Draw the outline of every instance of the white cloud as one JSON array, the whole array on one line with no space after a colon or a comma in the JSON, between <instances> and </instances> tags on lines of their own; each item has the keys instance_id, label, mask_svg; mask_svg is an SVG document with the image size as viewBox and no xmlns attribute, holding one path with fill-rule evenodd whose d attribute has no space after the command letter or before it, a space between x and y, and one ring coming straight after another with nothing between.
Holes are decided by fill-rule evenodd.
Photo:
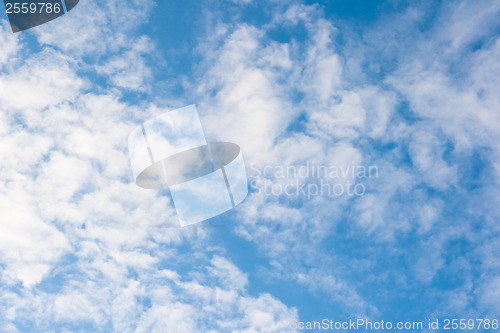
<instances>
[{"instance_id":1,"label":"white cloud","mask_svg":"<svg viewBox=\"0 0 500 333\"><path fill-rule=\"evenodd\" d=\"M411 6L402 13L385 17L381 26L369 31L357 42L348 43L343 56L335 49L336 28L322 18L321 10L314 6L293 6L261 28L241 24L227 25L211 49L203 68L212 68L209 75L201 76L201 92L215 92L215 98L208 98L200 109L207 110L207 134L240 143L248 164L264 166L299 164L308 160L342 165L349 162L377 164L381 177L368 181L369 193L355 200L329 200L323 197L306 203L285 197L252 194L239 209L243 224L237 227L238 233L259 246L279 268L272 275L288 280L295 268L287 262L292 258L303 264L312 262L311 257L324 255L324 248L311 240L326 234L335 239L331 226L344 223L361 235L371 235L374 243L390 243L396 246L416 231L421 235L444 232L440 227L457 222L445 212L443 207L452 204L438 200L421 188L432 189L440 193L459 190L464 183L463 162L476 149L486 147L492 151L486 162L498 167L498 127L496 80L498 42L484 39L484 48L472 53L458 54L472 42L491 33L496 7L490 2L443 6L434 25L424 33L415 33L426 19L425 7ZM451 239L439 236L431 243L418 245L433 250L423 253L421 259L409 258L407 264L412 267L401 280L414 279L423 285L430 284L446 263L442 249ZM307 40L279 44L270 40L266 29L292 27L303 23L307 33ZM360 312L370 309L374 314L378 310L359 293ZM465 8L476 7L484 22L476 17L464 17ZM304 280L326 293L326 284L306 276ZM278 51L273 62L258 60L267 58L268 44ZM366 84L372 74L386 79L377 86ZM322 273L342 281L342 272L333 270ZM287 133L282 130L292 124L298 126L301 133ZM346 281L342 287L355 293L357 288ZM453 28L461 21L472 30ZM466 233L467 227L456 226L457 234ZM283 180L271 179L271 183L279 184ZM263 107L260 101L267 101L269 106ZM409 102L408 111L402 102ZM318 209L326 204L330 209Z\"/></svg>"},{"instance_id":2,"label":"white cloud","mask_svg":"<svg viewBox=\"0 0 500 333\"><path fill-rule=\"evenodd\" d=\"M105 3L93 0L81 1L76 8L67 14L47 24L40 26L35 31L40 44L55 46L68 54L75 55L78 59L83 55L98 58L109 52L119 52L131 47L130 37L135 34L132 29L146 22L151 9L155 6L153 0L142 1L132 0L125 3L115 0L109 1Z\"/></svg>"},{"instance_id":3,"label":"white cloud","mask_svg":"<svg viewBox=\"0 0 500 333\"><path fill-rule=\"evenodd\" d=\"M255 66L255 62L259 60L261 52L267 54L276 50L276 46L271 50L259 47L259 42L263 35L257 28L241 25L228 38L219 52L216 63L201 83L199 94L203 96L216 87L217 91L216 99L201 103L200 108L207 115L202 118L208 140L220 139L237 143L243 148L245 159L264 153L272 147L272 141L277 133L283 132L296 111L283 96L284 92L280 91L273 64L266 64L265 59L262 65ZM278 63L285 63L289 62L287 52L279 51L276 55L282 57L274 60ZM221 133L220 128L226 129Z\"/></svg>"},{"instance_id":4,"label":"white cloud","mask_svg":"<svg viewBox=\"0 0 500 333\"><path fill-rule=\"evenodd\" d=\"M11 68L1 77L0 108L7 111L0 116L1 152L5 157L1 172L0 209L9 213L1 214L0 241L2 291L0 298L2 313L9 314L0 323L2 331L15 331L13 324L28 320L45 331L72 331L73 327L95 327L99 332L111 328L120 332L213 331L228 324L232 331L242 327L251 330L280 332L297 313L268 294L255 297L248 295L248 277L232 263L220 255L207 260L201 252L198 266L210 265L207 269L193 272L193 280L172 270L169 274L157 268L166 261L173 261L179 254L175 246L186 241L201 247L208 233L202 228L171 228L178 224L172 204L168 197L136 187L133 182L126 145L128 133L139 123L152 116L165 111L153 105L140 108L121 102L121 89L143 90L149 84L151 69L142 56L152 51L150 39L138 36L134 45L122 33L131 27L115 32L108 24L121 24L150 5L136 3L131 9L111 3L103 7L113 13L101 11L87 1L64 17L38 30L38 37L43 49L28 56L28 60ZM81 55L102 54L108 51L113 53L94 73L84 61ZM103 93L99 87L90 85L87 74L105 76L113 88ZM20 294L8 292L20 282L25 286ZM17 50L2 49L2 55L12 58ZM286 50L276 48L267 52L286 54ZM254 80L267 80L256 75Z\"/></svg>"},{"instance_id":5,"label":"white cloud","mask_svg":"<svg viewBox=\"0 0 500 333\"><path fill-rule=\"evenodd\" d=\"M0 208L2 212L0 227L0 250L3 266L2 283L9 285L21 281L25 287L30 288L40 282L63 255L71 251L71 247L65 236L59 231L39 218L32 206L35 198L26 195L19 183L12 183L2 187L0 194Z\"/></svg>"},{"instance_id":6,"label":"white cloud","mask_svg":"<svg viewBox=\"0 0 500 333\"><path fill-rule=\"evenodd\" d=\"M2 46L0 53L0 70L6 63L14 63L17 59L17 54L19 47L19 40L18 35L10 33L10 27L7 21L1 19L0 24L0 43Z\"/></svg>"},{"instance_id":7,"label":"white cloud","mask_svg":"<svg viewBox=\"0 0 500 333\"><path fill-rule=\"evenodd\" d=\"M449 166L447 162L443 160L443 156L445 148L439 138L433 134L426 131L418 131L412 135L412 140L409 146L410 155L414 165L422 176L424 181L430 186L440 190L445 190L457 183L457 172L456 167Z\"/></svg>"},{"instance_id":8,"label":"white cloud","mask_svg":"<svg viewBox=\"0 0 500 333\"><path fill-rule=\"evenodd\" d=\"M401 246L401 239L415 232L430 241L415 241L417 254L403 260L410 268L397 273L397 283L429 286L447 264L444 258L447 243L470 233L469 227L442 220L448 202L432 198L423 190L414 190L423 184L440 192L462 186L460 159L481 146L492 150L486 161L497 169L493 183L498 183L499 168L498 133L498 41L486 43L483 48L459 60L474 70L463 71L463 78L451 77L447 57L456 62L456 49L462 50L490 27L460 13L468 4L449 15L440 13L444 38L452 45L432 59L425 54L441 45L432 43L433 30L411 42L424 49L424 55L409 47L393 55L401 60L382 86L353 85L346 76L346 68L363 68L335 49L336 28L323 18L318 6L292 6L260 28L244 24L217 24L214 35L200 44L199 51L206 56L199 73L186 87L198 100L208 140L234 141L242 146L247 165L299 165L311 159L327 165L377 164L381 177L367 181L370 192L361 198L317 198L309 201L252 194L238 210L237 235L254 242L268 258L272 269L266 273L284 283L306 287L312 294L354 314L376 315L382 312L377 303L352 275L356 266L370 271L364 283L387 289L392 277L386 271L378 277L371 269L378 264L378 252L389 259L398 257L383 246ZM250 295L250 278L218 250L204 248L211 233L202 228L166 228L177 223L172 204L167 196L137 188L133 183L126 149L127 135L135 125L166 110L146 102L137 107L121 101L125 90L148 92L152 71L146 58L154 49L149 39L133 34L131 29L146 18L152 2L131 1L127 7L115 1L105 4L87 0L71 13L36 30L43 51L29 55L22 64L17 57L22 44L16 38L1 34L0 66L6 70L0 81L0 150L2 161L0 176L0 229L1 279L0 308L6 319L0 319L1 331L16 331L12 323L30 319L50 331L53 326L90 326L124 332L187 331L288 332L289 323L299 313L267 293ZM463 288L456 300L457 307L466 308L468 294L477 294L478 308L489 310L497 305L488 290L499 285L492 275L484 275L475 290ZM289 27L302 23L306 27L307 41L273 42L265 30L278 26ZM337 254L336 242L352 236L371 239L367 259L358 259L358 253ZM399 26L420 20L422 12L409 9L398 21ZM407 100L413 120L404 119L395 109L400 100ZM489 258L488 262L495 262L494 249L483 244L473 256ZM492 197L500 197L496 188L477 196L495 206ZM476 213L495 227L493 209L486 207L486 213ZM461 20L474 31L455 31L454 23ZM105 89L93 81L94 76L107 79L111 85ZM488 20L493 4L480 9L481 19ZM474 234L470 241L483 242L488 236ZM189 244L187 252L175 247L180 244ZM20 282L27 288L12 292ZM406 166L406 153L415 167Z\"/></svg>"},{"instance_id":9,"label":"white cloud","mask_svg":"<svg viewBox=\"0 0 500 333\"><path fill-rule=\"evenodd\" d=\"M75 74L73 65L71 59L51 49L47 48L41 52L30 57L21 67L10 70L11 75L0 77L0 88L2 91L0 98L0 108L11 112L15 110L31 111L36 109L38 112L51 105L56 105L61 102L74 99L84 86L84 81Z\"/></svg>"},{"instance_id":10,"label":"white cloud","mask_svg":"<svg viewBox=\"0 0 500 333\"><path fill-rule=\"evenodd\" d=\"M141 37L134 40L128 40L132 47L124 53L111 58L107 63L101 66L97 66L97 72L106 76L109 77L111 83L115 86L134 90L147 91L149 87L147 82L152 78L152 70L146 63L144 56L151 53L154 48L150 39L142 35Z\"/></svg>"}]
</instances>

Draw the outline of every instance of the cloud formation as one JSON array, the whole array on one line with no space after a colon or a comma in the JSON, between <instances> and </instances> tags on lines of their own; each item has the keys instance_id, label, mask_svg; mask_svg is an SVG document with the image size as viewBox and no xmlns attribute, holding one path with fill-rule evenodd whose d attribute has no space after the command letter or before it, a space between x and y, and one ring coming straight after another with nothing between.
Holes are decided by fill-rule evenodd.
<instances>
[{"instance_id":1,"label":"cloud formation","mask_svg":"<svg viewBox=\"0 0 500 333\"><path fill-rule=\"evenodd\" d=\"M140 29L155 8L152 1L107 2L85 1L74 11L36 30L34 37L10 34L4 21L0 30L0 157L0 313L0 330L7 332L58 331L135 332L287 332L293 318L319 320L311 312L340 319L363 315L372 318L409 315L419 321L433 315L498 316L498 212L500 176L498 70L499 42L496 18L499 8L493 1L443 3L433 16L426 4L413 4L390 13L357 32L340 19L330 17L323 7L298 3L271 3L272 11L253 21L243 14L258 3L247 1L231 5L240 15L231 15L218 8L207 9L199 26L192 79L178 72L184 92L178 96L152 96L157 81L160 46ZM197 102L208 141L230 141L241 145L246 163L261 171L250 180L280 185L294 181L262 172L268 166L303 166L310 162L325 166L376 165L379 176L363 180L367 192L362 196L317 196L311 199L251 192L244 204L216 221L224 227L208 224L193 228L169 228L177 219L168 193L143 190L134 185L126 146L128 133L141 122L170 109ZM325 181L332 184L358 180L347 175ZM298 184L309 184L317 180L302 177Z\"/></svg>"}]
</instances>

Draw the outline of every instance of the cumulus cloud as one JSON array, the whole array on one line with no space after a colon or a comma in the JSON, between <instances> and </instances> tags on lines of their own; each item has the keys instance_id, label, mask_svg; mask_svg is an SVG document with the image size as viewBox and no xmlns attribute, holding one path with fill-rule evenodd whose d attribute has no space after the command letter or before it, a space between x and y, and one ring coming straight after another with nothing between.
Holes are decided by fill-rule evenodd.
<instances>
[{"instance_id":1,"label":"cumulus cloud","mask_svg":"<svg viewBox=\"0 0 500 333\"><path fill-rule=\"evenodd\" d=\"M138 17L146 18L152 3L130 1L126 7L117 3L99 4L86 2L67 15L37 30L36 35L41 49L24 45L23 37L2 33L0 93L0 150L3 162L0 174L0 206L3 212L0 219L1 289L0 304L3 314L0 325L2 331L67 331L80 330L133 332L175 331L180 332L233 330L271 332L285 332L290 320L298 313L269 294L249 295L247 275L220 253L209 258L202 250L208 231L202 228L178 229L173 206L168 196L138 188L133 183L126 146L128 133L139 123L166 110L151 104L139 107L121 100L130 91L146 92L151 80L152 69L145 58L154 48L148 38L132 32ZM174 263L185 255L177 246L186 243L193 244L193 267L207 267L202 270ZM107 80L107 87L94 83L97 77ZM171 265L185 272L181 275L164 267Z\"/></svg>"},{"instance_id":2,"label":"cumulus cloud","mask_svg":"<svg viewBox=\"0 0 500 333\"><path fill-rule=\"evenodd\" d=\"M367 180L368 192L360 198L318 198L310 201L296 200L285 195L254 193L240 209L243 224L237 227L238 234L256 243L275 263L273 276L295 281L296 262L321 266L310 257L323 256L326 248L336 254L336 242L353 241L354 234L373 245L373 252L385 257L384 243L405 247L408 241L423 254L403 260L411 268L398 273L405 294L408 283L418 286L431 284L442 278L441 273L451 266L444 260L449 243L467 235L468 225L449 212L457 209L465 215L471 213L460 209L459 201L466 199L473 156L486 149L490 154L480 153L490 180L481 183L479 192L489 192L490 183L497 183L498 157L496 144L498 133L497 94L490 93L495 86L497 38L494 32L496 24L490 19L498 9L490 2L443 5L434 21L426 17L426 6L409 6L402 12L383 19L384 26L376 27L340 51L336 49L337 29L324 18L316 6L291 5L275 15L269 23L258 27L241 24L227 25L222 37L216 40L205 65L213 69L199 79L203 91L216 91L207 101L207 133L219 137L222 119L224 134L243 147L246 160L257 166L296 165L313 160L325 164L373 164L379 166L380 178ZM276 41L270 37L275 26L290 28L304 26L307 36L304 40ZM356 294L357 287L340 268L317 268L332 281L339 280L344 288ZM362 299L366 292L357 294L361 298L351 304L366 304L356 309L361 313L377 314L377 306ZM262 169L254 180L258 183L284 184L280 177L263 177ZM327 294L328 283L310 278L302 279ZM287 50L274 54L275 62L264 62L271 44L274 50ZM465 15L465 8L473 7L484 21ZM387 275L374 278L376 288L389 281ZM419 240L419 236L431 232L439 234L427 242ZM474 215L478 220L497 213L489 210ZM461 198L450 202L441 200L458 192ZM316 243L318 233L332 244ZM338 226L353 233L340 234L334 231ZM457 229L448 238L443 234L453 227ZM467 49L474 43L482 44L478 50ZM429 25L425 31L418 32L423 22ZM357 260L354 254L346 256L345 260ZM373 257L372 265L377 266L380 259ZM470 28L457 28L458 21ZM337 301L349 304L349 297ZM254 112L247 113L248 104Z\"/></svg>"},{"instance_id":3,"label":"cumulus cloud","mask_svg":"<svg viewBox=\"0 0 500 333\"><path fill-rule=\"evenodd\" d=\"M154 42L134 29L147 18L154 3L137 1L100 3L87 0L71 13L36 30L37 48L21 37L0 31L0 137L0 211L0 251L2 332L44 330L48 331L191 332L287 332L290 321L302 314L270 292L254 292L252 282L268 278L336 308L338 317L392 315L404 298L418 313L430 315L435 307L464 313L495 313L497 280L498 213L500 161L498 147L498 66L499 44L492 18L499 8L490 1L443 6L425 31L414 33L425 18L425 6L412 5L390 18L393 28L375 27L340 48L337 37L343 32L316 6L276 4L277 13L263 24L234 22L229 16L207 24L208 37L196 47L201 60L191 81L184 84L186 104L197 101L208 140L234 141L242 147L245 160L258 173L250 179L283 186L291 180L263 174L266 166L301 166L310 161L326 166L377 165L377 177L363 180L367 192L362 196L298 198L252 192L244 204L223 218L234 221L232 229L240 242L250 242L265 259L257 277L243 270L217 240L214 230L207 228L173 228L177 219L168 193L143 190L134 186L126 150L127 134L141 122L168 110L147 101L133 102L153 86L154 69L148 59L155 51ZM305 37L273 38L273 29L303 29ZM438 288L457 269L463 277L448 291ZM155 98L162 105L177 104L180 98ZM336 183L357 180L349 175L326 181ZM436 295L451 304L427 302ZM479 277L471 265L482 261ZM477 10L478 16L465 16L469 7ZM300 184L316 181L305 177Z\"/></svg>"}]
</instances>

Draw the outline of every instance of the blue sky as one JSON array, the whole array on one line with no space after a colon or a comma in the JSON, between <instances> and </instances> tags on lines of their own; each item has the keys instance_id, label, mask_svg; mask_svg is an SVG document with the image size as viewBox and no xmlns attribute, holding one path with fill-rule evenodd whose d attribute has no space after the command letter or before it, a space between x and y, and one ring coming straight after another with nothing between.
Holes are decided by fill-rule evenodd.
<instances>
[{"instance_id":1,"label":"blue sky","mask_svg":"<svg viewBox=\"0 0 500 333\"><path fill-rule=\"evenodd\" d=\"M5 13L1 16L0 38L0 332L293 332L291 322L367 318L373 321L426 321L437 318L500 319L500 210L500 94L500 5L495 1L252 1L106 1L84 0L67 15L29 31L12 35ZM143 190L135 185L128 155L127 136L136 126L166 111L196 103L207 140L236 142L242 149L252 189L246 200L234 209L193 227L171 228L178 219L168 191ZM309 165L331 168L377 166L378 177L286 177L262 171ZM289 195L279 190L288 186L314 186L322 183L331 188L349 183L364 186L361 195Z\"/></svg>"}]
</instances>

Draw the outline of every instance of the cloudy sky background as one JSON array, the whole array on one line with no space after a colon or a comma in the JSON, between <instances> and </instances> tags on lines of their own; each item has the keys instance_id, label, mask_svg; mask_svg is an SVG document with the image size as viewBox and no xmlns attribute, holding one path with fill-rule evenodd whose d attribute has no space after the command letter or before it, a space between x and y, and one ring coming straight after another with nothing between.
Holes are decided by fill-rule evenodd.
<instances>
[{"instance_id":1,"label":"cloudy sky background","mask_svg":"<svg viewBox=\"0 0 500 333\"><path fill-rule=\"evenodd\" d=\"M290 320L312 321L327 318L340 321L360 317L386 321L415 320L426 322L428 318L500 318L500 309L500 101L500 3L496 1L324 1L163 1L159 4L151 0L108 1L82 0L74 10L51 23L13 35L3 10L0 31L0 332L290 332ZM312 161L324 166L377 165L379 177L362 180L367 192L362 196L316 196L312 198L270 195L254 190L238 208L195 227L170 228L177 220L169 192L144 190L135 185L128 157L127 138L133 128L158 114L193 103L197 105L208 141L230 141L241 145L251 183L283 184L292 180L257 174L267 166L300 166ZM357 179L325 179L332 183ZM298 179L303 184L315 179Z\"/></svg>"}]
</instances>

